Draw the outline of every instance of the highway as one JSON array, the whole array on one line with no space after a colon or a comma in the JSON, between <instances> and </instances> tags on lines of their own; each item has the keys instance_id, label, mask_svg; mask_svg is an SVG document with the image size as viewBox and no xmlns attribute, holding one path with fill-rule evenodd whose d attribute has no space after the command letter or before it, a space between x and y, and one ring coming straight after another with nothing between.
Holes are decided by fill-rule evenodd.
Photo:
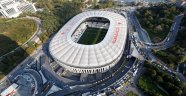
<instances>
[{"instance_id":1,"label":"highway","mask_svg":"<svg viewBox=\"0 0 186 96\"><path fill-rule=\"evenodd\" d=\"M123 72L120 72L114 75L109 79L106 81L100 83L96 83L91 86L90 86L87 88L81 88L83 89L79 88L78 90L74 90L74 91L68 89L56 92L50 95L51 96L59 96L61 94L68 95L77 93L81 94L87 92L91 92L89 93L95 94L100 92L104 92L104 90L106 90L112 87L118 87L120 86L114 84L118 82L118 79L119 81L122 77L123 79L125 75L129 70L134 63L135 59L136 58L131 58L133 59L130 59L126 66L122 68L125 68L120 70ZM123 61L124 65L126 63L125 60Z\"/></svg>"},{"instance_id":2,"label":"highway","mask_svg":"<svg viewBox=\"0 0 186 96\"><path fill-rule=\"evenodd\" d=\"M40 92L42 92L39 90L43 89L41 87L41 80L38 75L37 76L34 72L26 71L25 72L25 68L29 68L29 64L34 63L35 63L36 59L40 56L39 55L43 53L40 46L39 48L38 46L37 50L36 50L29 56L17 66L9 73L2 79L1 78L1 82L3 82L8 81L13 82L14 78L17 76L26 72L32 74L32 77L33 75L36 79L39 86L37 90ZM41 19L34 17L30 17L26 16L28 17L18 18L19 19L23 19L25 18L33 20L37 23L37 29L33 35L24 43L20 46L25 46L28 42L32 41L36 41L38 39L38 35L41 34L42 27L40 26L42 26ZM15 52L13 51L19 48L19 47L15 49L6 54L2 55L5 56L11 53L11 52ZM2 57L1 55L0 59Z\"/></svg>"},{"instance_id":3,"label":"highway","mask_svg":"<svg viewBox=\"0 0 186 96\"><path fill-rule=\"evenodd\" d=\"M82 89L80 88L75 90L71 90L67 88L66 88L61 91L56 92L50 95L53 96L59 96L59 94L75 94L76 92L80 94L87 92L91 92L93 94L100 93L98 92L103 91L109 89L111 87L112 87L116 88L120 86L118 83L121 78L125 78L125 77L127 73L135 63L133 63L137 60L133 57L127 60L126 57L127 57L126 54L129 53L130 47L130 40L126 40L129 42L127 44L124 52L123 55L118 63L119 64L122 66L117 70L117 72L115 71L114 73L110 74L110 77L108 78L103 79L92 84L91 87L89 84L87 88L82 88ZM123 80L126 81L126 80L127 79Z\"/></svg>"},{"instance_id":4,"label":"highway","mask_svg":"<svg viewBox=\"0 0 186 96\"><path fill-rule=\"evenodd\" d=\"M115 89L122 85L120 84L127 81L133 76L127 74L129 73L127 72L131 73L129 72L133 73L134 71L135 70L131 67L134 66L132 65L139 64L139 61L132 57L128 60L124 58L127 56L123 55L121 61L118 62L126 66L121 67L117 74L112 74L110 78L108 80L104 80L98 83L93 83L91 86L90 84L78 85L78 84L82 84L77 82L77 85L68 85L66 86L64 82L62 85L62 82L57 83L57 86L59 83L61 87L62 86L63 90L61 91L56 92L50 95L51 96L58 96L62 94L66 95L75 94L81 94L86 92L90 92L92 94L97 94L102 92L106 92L108 93L113 89ZM167 38L162 44L158 44L155 46L149 46L148 44L152 44L147 32L142 28L134 13L130 12L126 12L128 13L127 16L129 20L134 27L137 32L138 32L140 40L139 38L139 40L136 38L131 36L132 32L131 31L129 37L131 41L135 46L138 50L139 48L138 52L147 59L155 61L156 64L153 65L156 66L165 71L171 75L173 76L177 73L172 69L168 68L165 63L153 55L151 51L152 48L156 48L160 50L164 48L169 48L175 40L181 19L183 18L183 15L178 15L180 16L175 17L175 24L174 22L172 26L173 26L171 30L166 38ZM55 76L54 73L52 74L56 77L55 78L60 80L57 81L59 81L63 80L58 78L60 77ZM75 88L71 89L72 86ZM132 30L132 26L131 29L130 31ZM55 82L56 80L52 81ZM169 37L169 41L168 39Z\"/></svg>"},{"instance_id":5,"label":"highway","mask_svg":"<svg viewBox=\"0 0 186 96\"><path fill-rule=\"evenodd\" d=\"M145 42L151 43L151 41L149 37L147 32L142 28L137 18L134 14L134 12L128 12L128 14L132 24L134 24L134 27L139 34L140 40L140 41Z\"/></svg>"},{"instance_id":6,"label":"highway","mask_svg":"<svg viewBox=\"0 0 186 96\"><path fill-rule=\"evenodd\" d=\"M40 75L37 71L31 70L31 66L37 63L41 55L45 56L44 60L39 61L41 64L41 69L43 73L43 74L46 78L48 80L46 84L54 84L63 89L63 90L55 92L48 96L56 96L67 95L76 94L77 96L84 93L89 92L94 95L97 94L105 92L109 93L113 90L117 89L118 87L122 86L122 83L126 82L133 77L133 73L138 72L135 70L141 70L144 60L140 60L133 57L128 57L129 52L130 54L130 47L131 43L133 43L140 55L144 57L147 61L148 60L152 61L153 65L166 72L173 76L177 75L176 71L167 67L167 64L166 64L158 58L153 55L151 51L152 48L156 48L158 50L162 50L168 48L174 43L179 27L179 25L183 17L183 15L176 16L169 33L164 41L161 42L156 44L151 43L151 41L149 37L147 32L142 28L139 22L133 12L128 11L127 10L126 15L128 22L129 32L126 47L120 60L118 63L121 66L115 70L111 73L110 72L108 77L101 78L103 79L91 83L89 82L82 82L68 83L74 80L71 80L67 79L64 77L59 77L52 69L50 65L50 55L48 51L48 48L51 37L49 38L47 42L43 44L44 45L40 47L28 57L12 71L3 79L1 81L5 80L6 79L10 80L12 83L16 76L20 74L27 73L31 74L36 78L37 84L38 92L37 96L43 95L47 93L48 92L42 92L43 90L43 83L42 79ZM38 30L30 40L36 40L37 38L36 36L41 33L41 29L38 29ZM40 19L35 18L31 17L26 17L28 18L37 19L38 24L39 28L41 28L41 23ZM138 33L139 37L139 39L134 36L134 30ZM125 13L123 10L121 13Z\"/></svg>"},{"instance_id":7,"label":"highway","mask_svg":"<svg viewBox=\"0 0 186 96\"><path fill-rule=\"evenodd\" d=\"M138 33L140 38L140 40L139 40L136 38L134 38L137 45L135 46L138 47L138 45L140 49L140 45L136 42L141 42L142 46L145 46L143 47L141 47L141 51L144 51L145 55L144 58L146 58L146 59L151 61L152 62L154 66L158 67L162 70L168 73L173 76L177 76L179 77L177 72L175 72L177 71L167 67L167 64L166 64L158 58L156 56L155 57L151 51L152 47L153 48L159 51L160 50L164 50L170 47L171 47L175 40L177 35L177 31L178 32L181 21L184 16L185 15L181 14L175 17L174 22L172 25L171 29L169 30L171 30L164 41L161 42L156 44L151 43L151 40L150 42L149 37L141 26L139 22L134 14L135 13L128 12L128 13L130 19L130 23L131 21L134 27ZM143 48L145 47L145 49Z\"/></svg>"},{"instance_id":8,"label":"highway","mask_svg":"<svg viewBox=\"0 0 186 96\"><path fill-rule=\"evenodd\" d=\"M172 46L176 39L176 38L180 25L182 18L183 20L184 14L181 14L175 17L171 27L170 30L170 31L167 36L164 40L158 43L152 44L154 43L146 43L146 45L147 45L154 49L158 51L167 49L168 48Z\"/></svg>"},{"instance_id":9,"label":"highway","mask_svg":"<svg viewBox=\"0 0 186 96\"><path fill-rule=\"evenodd\" d=\"M96 81L98 82L91 84L93 85L88 85L88 83L86 88L86 84L84 84L85 86L82 86L78 85L76 86L80 88L79 89L71 90L67 87L60 91L54 93L49 96L58 96L62 94L65 95L69 95L74 94L78 95L83 93L90 92L90 93L96 95L94 94L98 94L104 92L110 93L109 92L109 91L114 89L114 90L119 87L123 85L122 84L123 82L127 82L132 76L133 73L137 70L140 65L141 67L141 65L140 61L133 57L126 59L126 54L128 54L130 49L130 43L135 40L132 40L131 42L131 36L128 36L129 40L127 44L129 44L125 46L128 46L126 50L125 52L124 50L124 55L120 58L123 58L117 63L121 64L122 67L119 68L117 73L115 73L115 72L111 74L111 78L110 76L109 78L105 80L106 79L102 79L100 83L100 81ZM131 67L133 66L138 66L136 67ZM140 53L144 54L143 52ZM71 87L73 86L68 86Z\"/></svg>"},{"instance_id":10,"label":"highway","mask_svg":"<svg viewBox=\"0 0 186 96\"><path fill-rule=\"evenodd\" d=\"M37 87L37 91L40 92L41 92L42 88L42 80L40 74L39 75L37 71L28 70L31 68L31 65L35 65L36 61L43 52L42 53L41 47L38 47L37 50L36 50L29 56L17 66L9 73L2 79L1 78L1 82L11 81L10 82L12 83L16 81L14 81L16 76L21 75L25 73L29 73L30 74L35 78L37 82L36 82L38 86ZM37 95L35 96L41 96L39 95L35 94ZM2 85L1 87L3 87Z\"/></svg>"},{"instance_id":11,"label":"highway","mask_svg":"<svg viewBox=\"0 0 186 96\"><path fill-rule=\"evenodd\" d=\"M111 88L116 88L120 86L120 83L125 82L129 79L130 76L126 78L127 73L130 72L130 73L135 69L132 69L132 66L136 64L137 61L136 60L134 57L127 59L126 58L128 54L130 49L130 45L131 41L130 40L126 41L128 42L126 46L127 49L124 51L123 55L118 63L119 65L120 63L122 67L116 70L117 71L112 73L108 78L104 78L98 82L94 82L90 87L90 84L85 84L84 82L84 86L82 82L76 82L75 86L74 84L67 85L69 84L65 83L66 81L70 81L63 78L62 80L61 77L57 76L57 74L53 72L51 72L51 67L47 65L49 65L50 64L49 59L50 55L48 52L48 45L50 41L51 38L49 38L49 39L46 43L41 46L22 62L13 70L3 79L0 81L8 80L12 82L14 82L14 78L19 75L24 73L28 73L33 75L35 78L37 82L37 89L39 94L37 94L38 96L41 95L43 88L43 82L40 75L37 71L31 70L30 70L32 65L36 65L41 55L45 54L46 58L46 62L42 62L43 65L42 70L45 77L47 77L48 81L54 83L63 89L63 94L67 94L75 92L78 92L83 93L89 91L96 94L98 92L110 89ZM37 31L25 44L30 41L34 41L38 38L36 36L41 33L41 23L40 19L33 17L25 17L31 19L36 20L38 27ZM70 89L70 87L74 87L76 86L81 88L81 87L85 90ZM61 91L54 93L53 96L56 94L60 93L61 95ZM47 70L43 70L44 67ZM77 84L81 84L83 85L78 85ZM45 91L43 94L46 93ZM85 87L86 85L86 88L84 88Z\"/></svg>"},{"instance_id":12,"label":"highway","mask_svg":"<svg viewBox=\"0 0 186 96\"><path fill-rule=\"evenodd\" d=\"M134 24L134 26L137 32L139 33L140 41L141 42L149 48L149 47L153 49L156 49L157 51L164 50L170 47L171 47L175 40L178 32L181 21L184 16L184 14L181 14L177 16L174 18L174 22L173 22L169 33L166 38L162 41L154 44L155 43L151 43L151 41L149 37L147 32L142 28L138 20L134 14L133 12L128 12L129 17L131 20L132 24Z\"/></svg>"}]
</instances>

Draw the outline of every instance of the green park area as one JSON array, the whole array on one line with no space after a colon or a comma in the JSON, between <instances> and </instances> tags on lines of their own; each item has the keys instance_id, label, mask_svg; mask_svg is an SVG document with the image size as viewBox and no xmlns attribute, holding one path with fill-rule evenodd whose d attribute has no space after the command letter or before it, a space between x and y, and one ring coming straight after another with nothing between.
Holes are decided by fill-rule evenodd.
<instances>
[{"instance_id":1,"label":"green park area","mask_svg":"<svg viewBox=\"0 0 186 96\"><path fill-rule=\"evenodd\" d=\"M80 41L79 39L78 43L87 45L96 44L102 41L104 38L107 32L107 29L92 28L88 27L80 38Z\"/></svg>"},{"instance_id":2,"label":"green park area","mask_svg":"<svg viewBox=\"0 0 186 96\"><path fill-rule=\"evenodd\" d=\"M138 95L134 93L131 91L130 91L126 94L124 95L127 96L138 96Z\"/></svg>"},{"instance_id":3,"label":"green park area","mask_svg":"<svg viewBox=\"0 0 186 96\"><path fill-rule=\"evenodd\" d=\"M88 0L87 4L89 5L93 5L89 8L94 9L98 9L111 8L115 6L115 2L112 0L100 0L98 3L97 0Z\"/></svg>"},{"instance_id":4,"label":"green park area","mask_svg":"<svg viewBox=\"0 0 186 96\"><path fill-rule=\"evenodd\" d=\"M154 41L154 43L162 41L168 34L170 30L172 24L174 20L175 16L181 13L181 10L177 8L174 6L169 5L165 4L161 4L157 6L153 6L148 8L141 8L137 10L136 15L143 29L144 28L146 30L149 35L150 38L153 43Z\"/></svg>"},{"instance_id":5,"label":"green park area","mask_svg":"<svg viewBox=\"0 0 186 96\"><path fill-rule=\"evenodd\" d=\"M0 19L0 56L5 54L9 52L25 42L34 34L37 29L37 25L35 21L28 19Z\"/></svg>"},{"instance_id":6,"label":"green park area","mask_svg":"<svg viewBox=\"0 0 186 96\"><path fill-rule=\"evenodd\" d=\"M158 57L170 67L170 68L177 69L178 65L181 64L185 63L186 61L186 55L183 53L186 52L186 42L185 44L186 40L186 18L185 16L182 20L181 24L181 28L178 32L175 43L174 43L172 47L168 48L167 50L157 51L158 52L154 51L154 54Z\"/></svg>"},{"instance_id":7,"label":"green park area","mask_svg":"<svg viewBox=\"0 0 186 96\"><path fill-rule=\"evenodd\" d=\"M1 18L0 21L0 56L1 56L13 50L21 45L25 42L34 34L37 29L37 25L35 21L28 19L7 19ZM2 57L0 59L0 78L3 78L5 74L9 73L13 68L17 66L18 63L22 61L22 60L28 56L28 53L21 47L19 48L10 54Z\"/></svg>"},{"instance_id":8,"label":"green park area","mask_svg":"<svg viewBox=\"0 0 186 96\"><path fill-rule=\"evenodd\" d=\"M81 12L82 2L81 4L80 0L74 1L73 2L60 0L50 0L46 2L44 1L46 0L34 0L36 4L35 4L37 8L41 8L44 10L41 12L39 11L35 13L24 13L20 15L20 17L31 16L37 17L41 19L42 21L42 33L38 36L41 41L44 42L53 34L59 30L68 20L77 14ZM34 21L26 19L15 19L11 18L13 19L1 19L0 22L0 56L19 46L23 43L30 38L35 31L37 27ZM21 47L16 50L10 54L2 57L1 59L0 57L0 79L4 77L6 75L13 69L22 61L32 53L38 45L33 42L29 42L27 46Z\"/></svg>"},{"instance_id":9,"label":"green park area","mask_svg":"<svg viewBox=\"0 0 186 96\"><path fill-rule=\"evenodd\" d=\"M166 50L165 50L154 52L155 55L168 65L168 67L176 70L179 64L185 63L186 61L186 56L182 53L185 52L185 48L180 47L180 45L176 44L174 45L170 48L169 48Z\"/></svg>"},{"instance_id":10,"label":"green park area","mask_svg":"<svg viewBox=\"0 0 186 96\"><path fill-rule=\"evenodd\" d=\"M140 85L140 87L144 92L146 94L150 96L152 95L153 96L167 96L158 86L156 83L154 83L152 79L148 77L143 75L144 76L140 77L138 84L139 87Z\"/></svg>"},{"instance_id":11,"label":"green park area","mask_svg":"<svg viewBox=\"0 0 186 96\"><path fill-rule=\"evenodd\" d=\"M176 77L171 76L171 75L160 70L159 69L148 62L145 62L144 66L144 70L145 70L141 77L139 78L138 83L138 87L143 91L146 96L185 96L186 92L186 83L183 82L178 80L178 78Z\"/></svg>"}]
</instances>

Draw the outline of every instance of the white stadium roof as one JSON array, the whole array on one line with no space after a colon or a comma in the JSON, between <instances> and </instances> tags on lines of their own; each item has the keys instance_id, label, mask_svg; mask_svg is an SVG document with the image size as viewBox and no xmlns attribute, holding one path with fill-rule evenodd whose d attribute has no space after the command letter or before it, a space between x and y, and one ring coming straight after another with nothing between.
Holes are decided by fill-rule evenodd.
<instances>
[{"instance_id":1,"label":"white stadium roof","mask_svg":"<svg viewBox=\"0 0 186 96\"><path fill-rule=\"evenodd\" d=\"M68 66L80 68L96 68L104 66L111 63L118 58L119 58L119 56L122 52L125 45L126 40L127 36L127 23L125 18L119 14L111 12L105 11L86 11L88 12L84 12L77 15L64 25L54 37L50 43L49 48L50 54L61 63L66 65ZM87 45L79 44L73 41L71 37L73 33L81 23L85 21L87 18L91 18L92 17L101 17L106 18L110 21L110 25L108 31L105 36L105 37L100 43L92 45Z\"/></svg>"}]
</instances>

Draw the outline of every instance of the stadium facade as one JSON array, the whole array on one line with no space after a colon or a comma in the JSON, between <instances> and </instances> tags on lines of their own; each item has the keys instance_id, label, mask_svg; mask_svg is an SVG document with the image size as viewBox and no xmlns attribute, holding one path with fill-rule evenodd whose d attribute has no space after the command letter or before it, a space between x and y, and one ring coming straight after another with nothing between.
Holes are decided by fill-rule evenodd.
<instances>
[{"instance_id":1,"label":"stadium facade","mask_svg":"<svg viewBox=\"0 0 186 96\"><path fill-rule=\"evenodd\" d=\"M17 17L18 16L23 12L31 12L33 13L37 11L33 3L31 3L25 0L0 0L0 17L9 18Z\"/></svg>"},{"instance_id":2,"label":"stadium facade","mask_svg":"<svg viewBox=\"0 0 186 96\"><path fill-rule=\"evenodd\" d=\"M107 71L114 66L115 66L120 59L123 54L127 37L127 22L125 18L122 15L115 13L107 11L87 11L79 14L74 17L65 24L53 38L50 43L49 46L49 51L51 55L58 64L64 68L64 69L74 73L80 73L89 74L102 73ZM108 30L102 41L98 42L94 44L82 44L78 43L78 42L84 33L85 31L86 33L87 28L95 28L106 29Z\"/></svg>"}]
</instances>

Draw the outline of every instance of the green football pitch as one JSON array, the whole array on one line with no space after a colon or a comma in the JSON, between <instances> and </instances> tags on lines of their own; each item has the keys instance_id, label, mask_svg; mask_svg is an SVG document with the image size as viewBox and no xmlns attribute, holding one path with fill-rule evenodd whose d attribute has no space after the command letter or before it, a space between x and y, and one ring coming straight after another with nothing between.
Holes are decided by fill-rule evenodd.
<instances>
[{"instance_id":1,"label":"green football pitch","mask_svg":"<svg viewBox=\"0 0 186 96\"><path fill-rule=\"evenodd\" d=\"M104 38L107 32L107 29L93 28L88 27L80 38L78 42L76 43L88 45L96 44L102 41Z\"/></svg>"}]
</instances>

